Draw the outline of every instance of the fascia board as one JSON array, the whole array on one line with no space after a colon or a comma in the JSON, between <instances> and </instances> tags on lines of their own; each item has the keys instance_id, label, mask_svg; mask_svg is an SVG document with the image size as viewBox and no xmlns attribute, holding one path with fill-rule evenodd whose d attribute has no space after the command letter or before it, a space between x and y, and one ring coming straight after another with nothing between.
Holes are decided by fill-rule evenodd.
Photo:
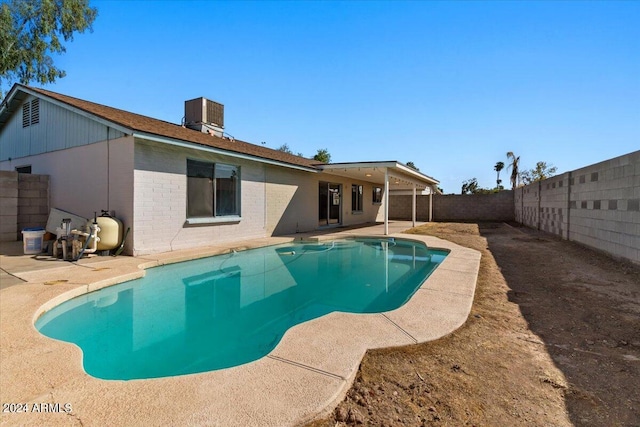
<instances>
[{"instance_id":1,"label":"fascia board","mask_svg":"<svg viewBox=\"0 0 640 427\"><path fill-rule=\"evenodd\" d=\"M171 138L161 137L157 135L139 132L133 132L133 137L151 141L168 144L184 148L194 149L241 159L253 161L283 167L315 173L321 172L319 170L277 161L221 149L200 144Z\"/></svg>"}]
</instances>

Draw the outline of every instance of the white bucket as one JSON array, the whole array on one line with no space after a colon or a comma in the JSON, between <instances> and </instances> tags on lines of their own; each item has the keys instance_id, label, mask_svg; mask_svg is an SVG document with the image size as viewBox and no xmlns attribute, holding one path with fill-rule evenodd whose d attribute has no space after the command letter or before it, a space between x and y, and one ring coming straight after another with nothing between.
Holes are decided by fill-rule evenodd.
<instances>
[{"instance_id":1,"label":"white bucket","mask_svg":"<svg viewBox=\"0 0 640 427\"><path fill-rule=\"evenodd\" d=\"M45 230L29 230L27 229L22 231L23 237L23 248L24 254L38 254L42 252L43 248L43 237L45 233Z\"/></svg>"}]
</instances>

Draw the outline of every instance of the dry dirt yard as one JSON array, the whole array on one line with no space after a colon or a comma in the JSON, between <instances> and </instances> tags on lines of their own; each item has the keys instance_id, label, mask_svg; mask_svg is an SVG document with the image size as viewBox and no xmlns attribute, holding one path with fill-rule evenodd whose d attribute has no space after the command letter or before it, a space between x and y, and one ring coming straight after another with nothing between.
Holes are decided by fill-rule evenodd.
<instances>
[{"instance_id":1,"label":"dry dirt yard","mask_svg":"<svg viewBox=\"0 0 640 427\"><path fill-rule=\"evenodd\" d=\"M354 383L343 402L327 417L308 424L313 427L354 425L385 426L640 426L640 268L541 232L503 223L431 223L409 231L413 233L433 235L482 252L482 258L473 308L466 323L452 334L437 341L411 346L370 351L365 355Z\"/></svg>"}]
</instances>

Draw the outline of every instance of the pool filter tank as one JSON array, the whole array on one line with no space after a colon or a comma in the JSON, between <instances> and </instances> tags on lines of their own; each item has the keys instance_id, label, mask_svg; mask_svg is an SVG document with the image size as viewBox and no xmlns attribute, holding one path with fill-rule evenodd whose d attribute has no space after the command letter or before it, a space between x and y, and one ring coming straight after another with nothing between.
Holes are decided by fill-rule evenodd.
<instances>
[{"instance_id":1,"label":"pool filter tank","mask_svg":"<svg viewBox=\"0 0 640 427\"><path fill-rule=\"evenodd\" d=\"M123 230L123 225L121 221L116 218L111 216L107 210L102 210L102 215L96 218L100 230L98 233L99 240L97 246L97 251L111 250L117 248L120 244L122 240Z\"/></svg>"}]
</instances>

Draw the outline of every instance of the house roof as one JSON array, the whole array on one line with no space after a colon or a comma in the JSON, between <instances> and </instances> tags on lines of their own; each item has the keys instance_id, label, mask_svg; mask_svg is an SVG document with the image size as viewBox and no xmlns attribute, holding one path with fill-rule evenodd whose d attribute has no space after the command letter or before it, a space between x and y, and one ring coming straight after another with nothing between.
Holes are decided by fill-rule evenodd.
<instances>
[{"instance_id":1,"label":"house roof","mask_svg":"<svg viewBox=\"0 0 640 427\"><path fill-rule=\"evenodd\" d=\"M138 114L61 94L43 89L16 84L9 93L6 100L7 104L6 111L10 114L20 105L11 106L11 100L15 98L18 105L25 96L15 96L20 91L34 95L38 95L50 100L54 100L99 118L120 126L125 133L140 134L176 140L210 147L230 152L300 167L311 170L316 170L316 166L322 163L315 160L305 158L265 147L234 139L223 138L183 127L179 125ZM0 121L0 127L7 119L3 117Z\"/></svg>"},{"instance_id":2,"label":"house roof","mask_svg":"<svg viewBox=\"0 0 640 427\"><path fill-rule=\"evenodd\" d=\"M179 125L134 113L38 88L15 84L0 106L0 130L12 114L19 109L27 95L38 96L116 128L125 133L142 138L155 139L162 142L194 144L261 161L314 172L321 172L384 185L385 177L390 178L390 190L399 190L415 188L423 189L428 187L436 189L439 181L397 161L383 161L324 164L320 162L280 151L238 140L219 137L183 127Z\"/></svg>"}]
</instances>

